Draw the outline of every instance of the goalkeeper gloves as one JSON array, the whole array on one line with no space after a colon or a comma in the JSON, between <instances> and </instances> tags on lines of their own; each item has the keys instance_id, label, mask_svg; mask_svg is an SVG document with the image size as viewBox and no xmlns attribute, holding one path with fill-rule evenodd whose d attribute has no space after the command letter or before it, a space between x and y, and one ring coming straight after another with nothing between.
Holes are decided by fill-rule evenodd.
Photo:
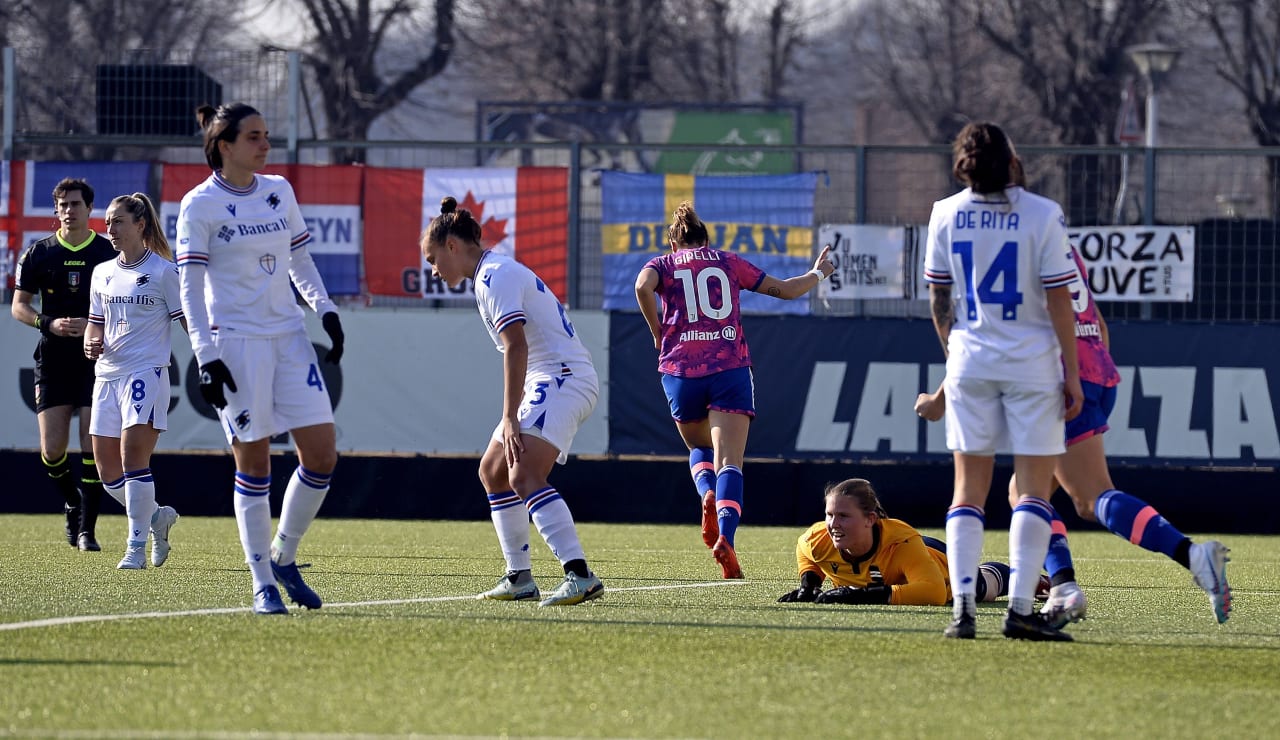
<instances>
[{"instance_id":1,"label":"goalkeeper gloves","mask_svg":"<svg viewBox=\"0 0 1280 740\"><path fill-rule=\"evenodd\" d=\"M779 603L805 602L813 602L821 592L821 585L824 578L819 574L811 571L807 571L801 574L801 587L782 595L778 600Z\"/></svg>"},{"instance_id":2,"label":"goalkeeper gloves","mask_svg":"<svg viewBox=\"0 0 1280 740\"><path fill-rule=\"evenodd\" d=\"M830 603L849 604L889 604L892 593L891 587L885 585L883 575L877 567L873 565L870 572L870 584L866 587L844 587L834 588L817 595L815 603L826 604Z\"/></svg>"}]
</instances>

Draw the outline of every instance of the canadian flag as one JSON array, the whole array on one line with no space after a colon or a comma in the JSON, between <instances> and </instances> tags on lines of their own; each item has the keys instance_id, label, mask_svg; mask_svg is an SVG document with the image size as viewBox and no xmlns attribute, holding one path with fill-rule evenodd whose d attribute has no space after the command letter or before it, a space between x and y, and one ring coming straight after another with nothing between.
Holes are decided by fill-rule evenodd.
<instances>
[{"instance_id":1,"label":"canadian flag","mask_svg":"<svg viewBox=\"0 0 1280 740\"><path fill-rule=\"evenodd\" d=\"M470 279L454 289L431 277L430 268L422 260L419 245L420 234L439 213L442 199L450 195L481 224L484 247L511 255L535 271L560 300L567 299L568 177L566 168L551 167L402 170L398 169L370 169L366 175L365 267L367 288L371 294L387 296L413 296L446 301L473 301L473 289Z\"/></svg>"}]
</instances>

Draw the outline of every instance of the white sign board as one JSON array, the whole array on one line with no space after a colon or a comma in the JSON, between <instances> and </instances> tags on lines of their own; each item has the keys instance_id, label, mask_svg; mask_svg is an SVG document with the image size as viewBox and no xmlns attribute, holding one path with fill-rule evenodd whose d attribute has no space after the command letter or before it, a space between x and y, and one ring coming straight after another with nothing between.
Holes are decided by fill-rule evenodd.
<instances>
[{"instance_id":1,"label":"white sign board","mask_svg":"<svg viewBox=\"0 0 1280 740\"><path fill-rule=\"evenodd\" d=\"M1087 268L1090 287L1096 300L1134 302L1189 302L1193 300L1195 273L1195 228L1188 226L1101 226L1068 228L1068 237L1081 256Z\"/></svg>"},{"instance_id":2,"label":"white sign board","mask_svg":"<svg viewBox=\"0 0 1280 740\"><path fill-rule=\"evenodd\" d=\"M903 226L891 226L856 224L823 224L819 230L818 251L826 244L832 245L831 259L836 269L829 279L819 284L819 297L825 299L874 299L907 297L907 283L904 269L908 261L908 251L906 247L907 228Z\"/></svg>"},{"instance_id":3,"label":"white sign board","mask_svg":"<svg viewBox=\"0 0 1280 740\"><path fill-rule=\"evenodd\" d=\"M478 454L484 450L501 414L502 360L474 308L402 311L375 309L343 311L342 319L346 336L346 352L339 368L320 362L329 395L338 397L334 413L340 452ZM39 449L39 438L32 398L32 355L39 333L5 316L0 325L0 378L0 419L0 448ZM218 422L200 412L198 387L189 342L175 322L171 338L177 381L173 383L168 431L160 435L158 450L229 449ZM575 312L571 315L578 334L591 352L602 388L596 409L577 434L571 453L600 455L607 451L608 365L607 359L608 317L603 312ZM327 347L329 342L313 313L307 312L308 330L314 344ZM276 447L289 446L283 439Z\"/></svg>"}]
</instances>

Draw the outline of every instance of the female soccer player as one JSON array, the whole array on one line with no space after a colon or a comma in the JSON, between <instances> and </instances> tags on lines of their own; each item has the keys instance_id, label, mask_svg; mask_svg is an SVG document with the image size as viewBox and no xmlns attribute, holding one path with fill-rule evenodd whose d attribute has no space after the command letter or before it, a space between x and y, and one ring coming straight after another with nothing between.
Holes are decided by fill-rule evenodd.
<instances>
[{"instance_id":1,"label":"female soccer player","mask_svg":"<svg viewBox=\"0 0 1280 740\"><path fill-rule=\"evenodd\" d=\"M855 604L943 605L951 599L945 544L934 538L923 536L904 521L888 518L870 481L855 478L829 485L824 492L825 520L813 525L798 539L796 553L801 582L800 587L783 595L777 601ZM1006 563L988 562L979 566L979 578L976 583L976 601L992 601L1006 594L1010 572ZM822 592L822 584L829 578L834 588ZM1047 593L1048 579L1042 577L1041 585Z\"/></svg>"},{"instance_id":2,"label":"female soccer player","mask_svg":"<svg viewBox=\"0 0 1280 740\"><path fill-rule=\"evenodd\" d=\"M85 356L96 361L91 431L94 454L105 491L125 506L128 518L127 549L117 569L145 569L145 546L149 533L152 540L152 565L162 566L170 555L169 531L179 516L172 506L157 507L150 460L160 433L166 429L171 392L168 371L171 347L170 324L176 318L186 327L182 312L177 270L153 205L145 194L137 193L115 197L105 212L107 235L119 258L95 266L90 283L90 309L83 343Z\"/></svg>"},{"instance_id":3,"label":"female soccer player","mask_svg":"<svg viewBox=\"0 0 1280 740\"><path fill-rule=\"evenodd\" d=\"M581 343L562 304L530 269L507 256L483 249L480 226L468 209L458 209L456 198L443 198L440 212L424 232L419 246L434 275L453 288L469 277L474 280L477 308L494 343L503 356L503 412L480 463L480 477L487 493L492 518L508 569L495 587L479 597L500 600L538 599L541 595L532 575L529 548L529 518L563 567L565 580L539 604L545 606L577 604L603 595L603 582L588 568L570 510L557 489L547 482L555 462L565 463L575 433L594 409L598 395L598 381L588 349Z\"/></svg>"},{"instance_id":4,"label":"female soccer player","mask_svg":"<svg viewBox=\"0 0 1280 740\"><path fill-rule=\"evenodd\" d=\"M1102 436L1109 428L1107 421L1115 402L1120 376L1109 351L1110 334L1087 283L1087 270L1078 252L1072 247L1072 257L1077 269L1077 282L1072 291L1081 380L1085 398L1081 413L1065 425L1066 452L1058 460L1051 492L1060 484L1067 491L1081 519L1102 523L1112 533L1147 550L1162 553L1193 573L1193 583L1207 593L1215 618L1222 624L1229 618L1233 600L1226 575L1229 549L1215 539L1195 543L1144 501L1116 488L1110 474ZM1064 524L1055 510L1046 566L1053 580L1052 590L1042 611L1058 626L1085 618L1087 610L1087 597L1077 584ZM941 387L934 393L919 394L915 408L922 417L933 422L943 417L946 393ZM1015 474L1009 482L1010 505L1016 505L1017 481Z\"/></svg>"},{"instance_id":5,"label":"female soccer player","mask_svg":"<svg viewBox=\"0 0 1280 740\"><path fill-rule=\"evenodd\" d=\"M1061 641L1072 639L1032 609L1034 593L1051 534L1052 508L1048 502L1055 463L1064 450L1064 422L1079 414L1082 400L1069 285L1076 280L1060 206L1017 185L1023 171L1010 141L999 127L986 122L966 124L953 143L953 173L967 188L934 204L929 224L925 264L934 324L946 354L947 442L954 455L955 487L946 523L949 572L954 600L954 620L943 633L949 638L972 639L976 633L975 585L984 529L983 509L991 483L997 446L1005 438L1011 443L1020 497L1012 515L1010 529L1011 603L1002 628L1006 638ZM953 301L952 286L960 297Z\"/></svg>"},{"instance_id":6,"label":"female soccer player","mask_svg":"<svg viewBox=\"0 0 1280 740\"><path fill-rule=\"evenodd\" d=\"M254 611L260 614L287 614L275 582L282 584L294 602L309 609L321 608L321 598L303 581L295 561L299 542L313 521L328 489L337 458L332 407L292 287L320 317L333 345L325 360L336 364L343 354L344 336L336 309L306 248L311 239L290 183L281 176L257 174L264 168L270 147L266 122L257 110L241 102L218 107L202 106L196 113L204 134L204 153L213 174L183 197L177 227L182 304L201 375L200 394L217 411L235 459L234 506L242 544L253 579ZM271 537L269 438L287 430L291 435L300 462L286 486L276 537Z\"/></svg>"},{"instance_id":7,"label":"female soccer player","mask_svg":"<svg viewBox=\"0 0 1280 740\"><path fill-rule=\"evenodd\" d=\"M785 279L775 278L736 254L709 247L708 230L687 200L679 205L667 230L671 253L652 258L641 270L635 282L636 298L659 353L658 368L676 427L690 452L690 468L702 506L702 536L727 580L744 578L735 551L735 536L743 506L743 462L750 424L755 415L754 390L749 350L742 330L739 295L743 289L788 300L802 296L835 271L826 245L808 273ZM661 317L657 297L662 296Z\"/></svg>"}]
</instances>

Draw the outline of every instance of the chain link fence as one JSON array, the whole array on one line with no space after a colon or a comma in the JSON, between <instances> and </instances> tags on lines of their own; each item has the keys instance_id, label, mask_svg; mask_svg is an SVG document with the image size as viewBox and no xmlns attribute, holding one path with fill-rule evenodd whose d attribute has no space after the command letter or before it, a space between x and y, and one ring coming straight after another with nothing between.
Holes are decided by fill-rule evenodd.
<instances>
[{"instance_id":1,"label":"chain link fence","mask_svg":"<svg viewBox=\"0 0 1280 740\"><path fill-rule=\"evenodd\" d=\"M123 50L90 63L59 61L60 96L36 94L33 86L48 86L49 51L6 50L4 109L6 153L11 160L137 160L173 163L204 162L194 116L196 104L245 100L262 110L289 162L326 164L334 147L365 148L367 165L415 168L554 166L570 168L570 304L596 310L604 301L600 174L604 170L639 171L669 151L742 152L742 146L384 141L358 142L320 140L295 59L281 51L244 52L209 50L165 53ZM1280 318L1277 214L1278 155L1267 149L1221 150L1022 146L1029 188L1061 203L1070 225L1089 226L1152 224L1193 226L1196 231L1194 300L1176 303L1107 302L1102 305L1107 318L1140 320L1275 321ZM954 193L949 147L751 146L770 155L784 155L798 171L819 172L814 211L814 230L826 223L925 226L934 201ZM812 301L815 315L928 318L925 295L910 299ZM428 305L411 299L364 296L362 302L377 305Z\"/></svg>"}]
</instances>

